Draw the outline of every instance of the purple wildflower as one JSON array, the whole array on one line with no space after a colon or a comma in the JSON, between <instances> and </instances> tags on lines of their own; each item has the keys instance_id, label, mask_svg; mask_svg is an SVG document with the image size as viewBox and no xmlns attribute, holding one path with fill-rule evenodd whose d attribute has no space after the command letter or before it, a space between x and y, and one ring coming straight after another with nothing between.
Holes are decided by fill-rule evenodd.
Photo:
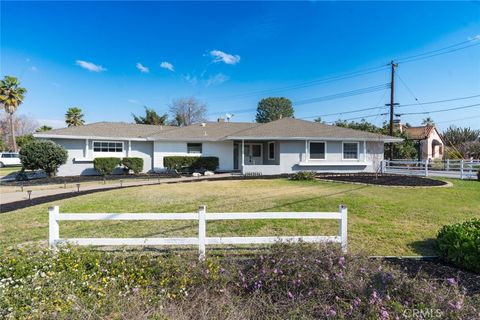
<instances>
[{"instance_id":1,"label":"purple wildflower","mask_svg":"<svg viewBox=\"0 0 480 320\"><path fill-rule=\"evenodd\" d=\"M287 294L290 299L294 300L294 296L289 290Z\"/></svg>"},{"instance_id":2,"label":"purple wildflower","mask_svg":"<svg viewBox=\"0 0 480 320\"><path fill-rule=\"evenodd\" d=\"M447 281L449 285L456 285L457 283L457 282L455 278L448 278Z\"/></svg>"},{"instance_id":3,"label":"purple wildflower","mask_svg":"<svg viewBox=\"0 0 480 320\"><path fill-rule=\"evenodd\" d=\"M382 309L381 312L381 319L384 320L389 319L389 313L384 309Z\"/></svg>"},{"instance_id":4,"label":"purple wildflower","mask_svg":"<svg viewBox=\"0 0 480 320\"><path fill-rule=\"evenodd\" d=\"M337 313L336 313L335 309L331 308L330 308L327 313L327 315L332 317L336 316Z\"/></svg>"}]
</instances>

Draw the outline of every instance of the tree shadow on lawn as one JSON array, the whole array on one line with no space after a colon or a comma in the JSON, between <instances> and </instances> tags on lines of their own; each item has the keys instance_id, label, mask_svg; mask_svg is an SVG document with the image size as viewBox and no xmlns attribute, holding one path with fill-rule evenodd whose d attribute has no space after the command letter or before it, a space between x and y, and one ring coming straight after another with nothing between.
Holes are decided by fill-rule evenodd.
<instances>
[{"instance_id":1,"label":"tree shadow on lawn","mask_svg":"<svg viewBox=\"0 0 480 320\"><path fill-rule=\"evenodd\" d=\"M438 256L438 251L436 245L436 239L434 238L429 238L427 239L421 240L410 242L412 243L407 244L408 247L416 253L423 256Z\"/></svg>"}]
</instances>

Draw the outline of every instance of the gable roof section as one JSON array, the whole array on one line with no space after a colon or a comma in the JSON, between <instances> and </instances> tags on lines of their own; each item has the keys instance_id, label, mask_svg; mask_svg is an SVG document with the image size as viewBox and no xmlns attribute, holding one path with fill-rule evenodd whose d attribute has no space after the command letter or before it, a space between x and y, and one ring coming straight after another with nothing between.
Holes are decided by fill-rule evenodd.
<instances>
[{"instance_id":1,"label":"gable roof section","mask_svg":"<svg viewBox=\"0 0 480 320\"><path fill-rule=\"evenodd\" d=\"M56 129L47 132L35 133L34 136L41 138L65 138L69 139L80 138L84 139L87 138L94 138L98 139L105 138L128 139L133 140L147 140L148 137L157 133L161 133L171 130L176 127L168 126L147 125L141 124L133 124L121 122L96 122L98 123L86 124L86 125Z\"/></svg>"},{"instance_id":2,"label":"gable roof section","mask_svg":"<svg viewBox=\"0 0 480 320\"><path fill-rule=\"evenodd\" d=\"M174 140L182 141L186 140L191 141L218 141L225 140L227 136L228 136L247 129L251 129L263 125L258 123L236 122L205 122L188 126L175 128L175 129L162 132L150 136L149 140L161 140L176 141Z\"/></svg>"},{"instance_id":3,"label":"gable roof section","mask_svg":"<svg viewBox=\"0 0 480 320\"><path fill-rule=\"evenodd\" d=\"M251 128L238 132L227 137L230 139L247 139L251 140L260 139L281 139L288 140L315 139L334 140L338 139L347 140L365 140L376 141L399 142L403 140L399 138L357 130L319 123L291 118L285 118L274 121Z\"/></svg>"},{"instance_id":4,"label":"gable roof section","mask_svg":"<svg viewBox=\"0 0 480 320\"><path fill-rule=\"evenodd\" d=\"M426 125L424 126L410 127L402 126L402 131L406 134L409 139L416 140L421 140L426 139L429 137L433 130L437 130L434 126L430 125ZM437 133L438 135L438 130Z\"/></svg>"}]
</instances>

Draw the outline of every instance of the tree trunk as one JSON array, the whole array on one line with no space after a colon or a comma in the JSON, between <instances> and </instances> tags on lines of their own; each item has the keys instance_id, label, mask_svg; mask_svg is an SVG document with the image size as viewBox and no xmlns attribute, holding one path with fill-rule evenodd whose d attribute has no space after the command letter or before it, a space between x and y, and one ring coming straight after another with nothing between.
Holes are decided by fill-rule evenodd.
<instances>
[{"instance_id":1,"label":"tree trunk","mask_svg":"<svg viewBox=\"0 0 480 320\"><path fill-rule=\"evenodd\" d=\"M10 126L11 136L11 140L13 148L13 151L16 152L18 151L16 141L15 132L15 128L13 118L13 113L10 113L9 116Z\"/></svg>"}]
</instances>

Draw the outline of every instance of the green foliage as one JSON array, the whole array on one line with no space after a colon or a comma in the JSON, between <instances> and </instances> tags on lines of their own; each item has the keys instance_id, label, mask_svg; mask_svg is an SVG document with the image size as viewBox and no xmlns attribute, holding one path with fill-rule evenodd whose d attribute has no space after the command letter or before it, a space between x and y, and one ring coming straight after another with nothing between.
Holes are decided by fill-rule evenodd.
<instances>
[{"instance_id":1,"label":"green foliage","mask_svg":"<svg viewBox=\"0 0 480 320\"><path fill-rule=\"evenodd\" d=\"M180 156L168 156L164 158L164 166L170 169L179 171L185 168L189 168L195 170L205 169L206 170L213 171L217 169L219 165L219 161L218 157L202 157Z\"/></svg>"},{"instance_id":2,"label":"green foliage","mask_svg":"<svg viewBox=\"0 0 480 320\"><path fill-rule=\"evenodd\" d=\"M75 107L70 107L67 111L65 115L65 121L68 127L73 126L79 126L84 125L84 118L83 120L84 115L82 112L81 108Z\"/></svg>"},{"instance_id":3,"label":"green foliage","mask_svg":"<svg viewBox=\"0 0 480 320\"><path fill-rule=\"evenodd\" d=\"M158 125L166 125L167 123L168 118L168 114L166 113L161 116L158 115L156 111L151 108L149 108L145 106L145 115L144 117L133 114L132 115L134 119L135 123L139 124Z\"/></svg>"},{"instance_id":4,"label":"green foliage","mask_svg":"<svg viewBox=\"0 0 480 320\"><path fill-rule=\"evenodd\" d=\"M27 145L28 144L35 140L35 139L32 134L28 134L26 135L18 136L16 141L19 148L21 149Z\"/></svg>"},{"instance_id":5,"label":"green foliage","mask_svg":"<svg viewBox=\"0 0 480 320\"><path fill-rule=\"evenodd\" d=\"M437 242L438 248L442 257L447 260L458 266L480 273L480 219L472 219L472 220L452 225L447 225L442 227L437 236Z\"/></svg>"},{"instance_id":6,"label":"green foliage","mask_svg":"<svg viewBox=\"0 0 480 320\"><path fill-rule=\"evenodd\" d=\"M131 170L136 174L137 174L143 171L144 161L142 158L136 157L126 157L122 159L122 165L127 168L125 169Z\"/></svg>"},{"instance_id":7,"label":"green foliage","mask_svg":"<svg viewBox=\"0 0 480 320\"><path fill-rule=\"evenodd\" d=\"M458 148L464 143L473 141L477 140L480 136L480 130L475 130L468 127L462 128L457 127L452 125L445 130L442 134L444 141L447 146L452 147Z\"/></svg>"},{"instance_id":8,"label":"green foliage","mask_svg":"<svg viewBox=\"0 0 480 320\"><path fill-rule=\"evenodd\" d=\"M45 125L44 125L40 127L35 131L38 132L44 132L52 130L53 128L49 126Z\"/></svg>"},{"instance_id":9,"label":"green foliage","mask_svg":"<svg viewBox=\"0 0 480 320\"><path fill-rule=\"evenodd\" d=\"M9 251L0 257L0 318L7 319L204 319L207 312L210 319L402 319L413 310L425 312L432 309L444 319L475 319L478 315L478 301L466 295L456 283L420 277L410 277L384 262L360 256L343 255L334 247L300 243L296 244L274 244L267 253L249 255L248 259L227 259L209 258L202 262L194 255L176 253L156 254L145 252L108 252L64 246L56 251L28 247Z\"/></svg>"},{"instance_id":10,"label":"green foliage","mask_svg":"<svg viewBox=\"0 0 480 320\"><path fill-rule=\"evenodd\" d=\"M256 118L256 122L261 123L265 123L277 120L283 118L288 118L294 117L294 110L292 106L292 102L288 99L283 97L269 97L261 100L258 104Z\"/></svg>"},{"instance_id":11,"label":"green foliage","mask_svg":"<svg viewBox=\"0 0 480 320\"><path fill-rule=\"evenodd\" d=\"M66 163L68 156L67 150L60 145L48 140L34 140L23 147L20 151L20 158L23 168L30 170L44 170L47 175L50 176L55 175L60 166Z\"/></svg>"},{"instance_id":12,"label":"green foliage","mask_svg":"<svg viewBox=\"0 0 480 320\"><path fill-rule=\"evenodd\" d=\"M294 173L290 178L291 180L304 181L310 181L315 180L316 176L316 173L312 171L301 171Z\"/></svg>"},{"instance_id":13,"label":"green foliage","mask_svg":"<svg viewBox=\"0 0 480 320\"><path fill-rule=\"evenodd\" d=\"M104 176L111 174L117 166L118 167L122 163L121 159L116 157L104 157L100 158L95 158L93 162L95 170L101 175Z\"/></svg>"},{"instance_id":14,"label":"green foliage","mask_svg":"<svg viewBox=\"0 0 480 320\"><path fill-rule=\"evenodd\" d=\"M451 149L453 148L448 148L447 156L449 158L447 159L458 160L464 159L463 154L457 150Z\"/></svg>"}]
</instances>

